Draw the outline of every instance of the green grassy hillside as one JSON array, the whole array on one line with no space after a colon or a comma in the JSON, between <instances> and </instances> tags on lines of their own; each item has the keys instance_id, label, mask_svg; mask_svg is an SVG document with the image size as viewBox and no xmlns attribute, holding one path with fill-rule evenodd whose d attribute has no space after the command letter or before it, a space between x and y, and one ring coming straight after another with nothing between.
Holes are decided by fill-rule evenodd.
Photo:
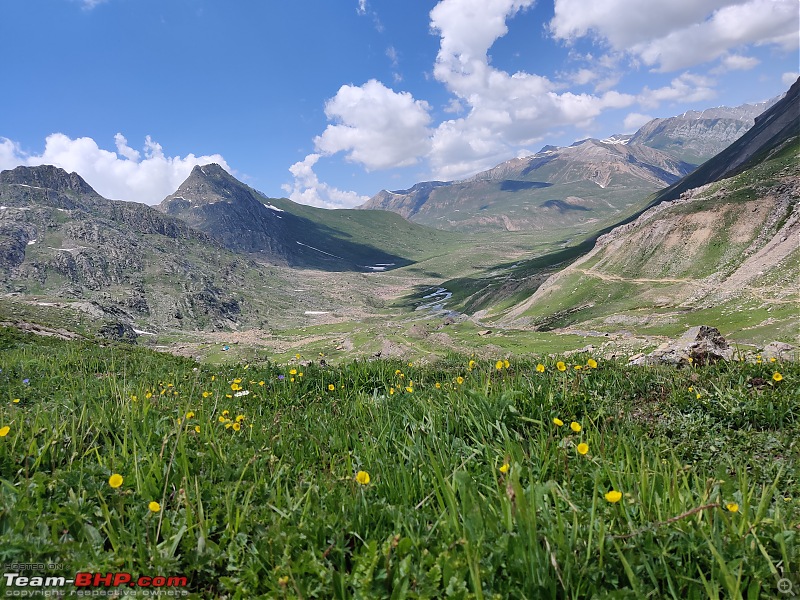
<instances>
[{"instance_id":1,"label":"green grassy hillside","mask_svg":"<svg viewBox=\"0 0 800 600\"><path fill-rule=\"evenodd\" d=\"M683 325L705 317L742 341L759 334L795 342L798 331L796 305L800 250L787 241L793 230L786 229L797 209L797 198L791 190L798 175L796 158L800 147L797 140L766 161L730 179L724 179L693 193L691 199L663 206L658 211L616 231L592 252L537 290L536 294L510 310L503 318L525 320L543 328L577 326L607 331L624 323L615 315L628 315L630 327L650 314L654 330L668 335L679 332Z\"/></svg>"}]
</instances>

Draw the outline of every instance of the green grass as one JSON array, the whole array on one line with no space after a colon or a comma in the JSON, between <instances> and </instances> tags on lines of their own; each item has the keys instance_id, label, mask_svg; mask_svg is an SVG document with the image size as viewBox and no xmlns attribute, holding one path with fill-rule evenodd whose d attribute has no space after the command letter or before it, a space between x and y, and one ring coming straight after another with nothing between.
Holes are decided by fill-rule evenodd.
<instances>
[{"instance_id":1,"label":"green grass","mask_svg":"<svg viewBox=\"0 0 800 600\"><path fill-rule=\"evenodd\" d=\"M798 442L800 430L800 365L732 363L696 369L631 368L601 361L597 369L587 367L589 356L571 357L564 372L557 371L555 358L543 360L544 373L526 359L509 354L507 368L454 355L429 367L391 361L356 361L333 367L305 361L211 367L145 349L43 339L0 328L0 426L9 428L0 441L0 560L4 562L64 563L63 571L45 575L122 571L140 575L186 575L192 598L773 598L781 574L798 574L800 501ZM370 474L370 484L361 485L354 479L359 470ZM118 490L108 484L114 472L125 478ZM623 493L618 504L604 499L611 489ZM577 443L589 444L586 456L577 453Z\"/></svg>"}]
</instances>

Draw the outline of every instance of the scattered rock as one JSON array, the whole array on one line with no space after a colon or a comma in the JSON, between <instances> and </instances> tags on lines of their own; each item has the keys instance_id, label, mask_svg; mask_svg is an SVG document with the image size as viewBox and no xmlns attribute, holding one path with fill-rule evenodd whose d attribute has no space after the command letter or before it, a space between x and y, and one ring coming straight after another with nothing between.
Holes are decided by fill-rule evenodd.
<instances>
[{"instance_id":1,"label":"scattered rock","mask_svg":"<svg viewBox=\"0 0 800 600\"><path fill-rule=\"evenodd\" d=\"M98 336L111 340L129 343L136 343L138 336L130 324L118 322L104 324L98 331Z\"/></svg>"},{"instance_id":2,"label":"scattered rock","mask_svg":"<svg viewBox=\"0 0 800 600\"><path fill-rule=\"evenodd\" d=\"M721 360L730 360L733 356L733 351L719 331L714 327L702 325L694 327L688 330L677 340L673 342L666 342L647 355L638 354L630 358L629 364L635 365L652 364L665 364L678 365L692 363L696 365L703 365Z\"/></svg>"},{"instance_id":3,"label":"scattered rock","mask_svg":"<svg viewBox=\"0 0 800 600\"><path fill-rule=\"evenodd\" d=\"M484 336L488 335L492 333L492 330L490 330L486 329L488 330L479 331L478 334L480 336Z\"/></svg>"},{"instance_id":4,"label":"scattered rock","mask_svg":"<svg viewBox=\"0 0 800 600\"><path fill-rule=\"evenodd\" d=\"M777 360L793 360L797 353L797 348L787 343L774 341L765 346L761 354L763 359L769 360L769 359L774 358Z\"/></svg>"},{"instance_id":5,"label":"scattered rock","mask_svg":"<svg viewBox=\"0 0 800 600\"><path fill-rule=\"evenodd\" d=\"M565 357L583 353L594 353L596 350L595 346L590 344L582 348L574 350L564 352L563 354Z\"/></svg>"},{"instance_id":6,"label":"scattered rock","mask_svg":"<svg viewBox=\"0 0 800 600\"><path fill-rule=\"evenodd\" d=\"M419 324L415 324L407 331L406 335L410 337L419 339L423 339L428 337L429 333L425 326Z\"/></svg>"}]
</instances>

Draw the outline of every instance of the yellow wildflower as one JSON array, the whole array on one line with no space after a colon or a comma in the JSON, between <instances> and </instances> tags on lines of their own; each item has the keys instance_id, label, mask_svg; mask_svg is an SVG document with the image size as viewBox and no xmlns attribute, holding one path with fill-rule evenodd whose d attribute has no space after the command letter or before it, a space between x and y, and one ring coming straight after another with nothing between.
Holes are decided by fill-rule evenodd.
<instances>
[{"instance_id":1,"label":"yellow wildflower","mask_svg":"<svg viewBox=\"0 0 800 600\"><path fill-rule=\"evenodd\" d=\"M438 382L435 383L435 388L438 389L442 388L441 387L441 384Z\"/></svg>"},{"instance_id":2,"label":"yellow wildflower","mask_svg":"<svg viewBox=\"0 0 800 600\"><path fill-rule=\"evenodd\" d=\"M222 413L222 415L226 417L230 414L228 410L223 410Z\"/></svg>"},{"instance_id":3,"label":"yellow wildflower","mask_svg":"<svg viewBox=\"0 0 800 600\"><path fill-rule=\"evenodd\" d=\"M573 431L577 433L581 431L582 428L580 424L574 421L570 423L570 427Z\"/></svg>"},{"instance_id":4,"label":"yellow wildflower","mask_svg":"<svg viewBox=\"0 0 800 600\"><path fill-rule=\"evenodd\" d=\"M474 360L470 360L468 366L469 369L472 370L476 364Z\"/></svg>"},{"instance_id":5,"label":"yellow wildflower","mask_svg":"<svg viewBox=\"0 0 800 600\"><path fill-rule=\"evenodd\" d=\"M12 403L20 403L20 399L18 398L16 398L12 400Z\"/></svg>"},{"instance_id":6,"label":"yellow wildflower","mask_svg":"<svg viewBox=\"0 0 800 600\"><path fill-rule=\"evenodd\" d=\"M562 372L566 370L566 366L564 362L563 361L559 361L556 366L558 370Z\"/></svg>"},{"instance_id":7,"label":"yellow wildflower","mask_svg":"<svg viewBox=\"0 0 800 600\"><path fill-rule=\"evenodd\" d=\"M232 429L233 427L234 431L239 431L241 427L241 426L240 422L236 422L232 424Z\"/></svg>"},{"instance_id":8,"label":"yellow wildflower","mask_svg":"<svg viewBox=\"0 0 800 600\"><path fill-rule=\"evenodd\" d=\"M537 364L536 369L537 372L541 373L545 372L545 367L544 365L540 363L541 364Z\"/></svg>"},{"instance_id":9,"label":"yellow wildflower","mask_svg":"<svg viewBox=\"0 0 800 600\"><path fill-rule=\"evenodd\" d=\"M329 384L328 386L328 390L330 391L334 391L335 389L335 385L333 384Z\"/></svg>"},{"instance_id":10,"label":"yellow wildflower","mask_svg":"<svg viewBox=\"0 0 800 600\"><path fill-rule=\"evenodd\" d=\"M727 510L734 513L738 512L740 506L736 503L727 503L726 506Z\"/></svg>"},{"instance_id":11,"label":"yellow wildflower","mask_svg":"<svg viewBox=\"0 0 800 600\"><path fill-rule=\"evenodd\" d=\"M5 426L1 428L0 429L0 437L6 437L10 431L10 426Z\"/></svg>"},{"instance_id":12,"label":"yellow wildflower","mask_svg":"<svg viewBox=\"0 0 800 600\"><path fill-rule=\"evenodd\" d=\"M395 390L392 386L389 391L389 394L392 395L395 393Z\"/></svg>"},{"instance_id":13,"label":"yellow wildflower","mask_svg":"<svg viewBox=\"0 0 800 600\"><path fill-rule=\"evenodd\" d=\"M200 433L200 426L198 425L199 426L195 426L195 429L194 427L196 433Z\"/></svg>"},{"instance_id":14,"label":"yellow wildflower","mask_svg":"<svg viewBox=\"0 0 800 600\"><path fill-rule=\"evenodd\" d=\"M504 463L500 468L499 466L499 471L504 474L508 473L510 466L508 463Z\"/></svg>"},{"instance_id":15,"label":"yellow wildflower","mask_svg":"<svg viewBox=\"0 0 800 600\"><path fill-rule=\"evenodd\" d=\"M553 421L553 422L556 426L560 427L564 425L564 422L558 418L554 418Z\"/></svg>"},{"instance_id":16,"label":"yellow wildflower","mask_svg":"<svg viewBox=\"0 0 800 600\"><path fill-rule=\"evenodd\" d=\"M119 474L115 474L117 473L111 475L108 481L109 486L115 489L120 487L123 483L123 477Z\"/></svg>"},{"instance_id":17,"label":"yellow wildflower","mask_svg":"<svg viewBox=\"0 0 800 600\"><path fill-rule=\"evenodd\" d=\"M497 362L496 360L495 366L496 370L502 370L503 366L503 362L502 360L498 360Z\"/></svg>"},{"instance_id":18,"label":"yellow wildflower","mask_svg":"<svg viewBox=\"0 0 800 600\"><path fill-rule=\"evenodd\" d=\"M261 379L258 383L259 386L264 386L265 382L262 380Z\"/></svg>"},{"instance_id":19,"label":"yellow wildflower","mask_svg":"<svg viewBox=\"0 0 800 600\"><path fill-rule=\"evenodd\" d=\"M289 372L290 375L295 375L297 374L297 370L295 369L291 369Z\"/></svg>"},{"instance_id":20,"label":"yellow wildflower","mask_svg":"<svg viewBox=\"0 0 800 600\"><path fill-rule=\"evenodd\" d=\"M362 485L366 485L370 483L370 475L365 471L359 471L356 475L355 479L358 483Z\"/></svg>"},{"instance_id":21,"label":"yellow wildflower","mask_svg":"<svg viewBox=\"0 0 800 600\"><path fill-rule=\"evenodd\" d=\"M456 378L456 382L460 385L464 383L464 378L460 376Z\"/></svg>"},{"instance_id":22,"label":"yellow wildflower","mask_svg":"<svg viewBox=\"0 0 800 600\"><path fill-rule=\"evenodd\" d=\"M155 501L151 501L148 505L149 510L154 513L160 512L161 508L161 507L159 503Z\"/></svg>"},{"instance_id":23,"label":"yellow wildflower","mask_svg":"<svg viewBox=\"0 0 800 600\"><path fill-rule=\"evenodd\" d=\"M504 368L508 369L510 366L510 364L508 360L504 360L503 364Z\"/></svg>"},{"instance_id":24,"label":"yellow wildflower","mask_svg":"<svg viewBox=\"0 0 800 600\"><path fill-rule=\"evenodd\" d=\"M578 453L582 455L586 455L588 453L589 449L589 448L588 444L584 443L580 443L579 445L578 443L577 449Z\"/></svg>"},{"instance_id":25,"label":"yellow wildflower","mask_svg":"<svg viewBox=\"0 0 800 600\"><path fill-rule=\"evenodd\" d=\"M240 414L235 418L236 422L240 422L239 423L245 419L245 416Z\"/></svg>"},{"instance_id":26,"label":"yellow wildflower","mask_svg":"<svg viewBox=\"0 0 800 600\"><path fill-rule=\"evenodd\" d=\"M783 377L780 372L775 372L772 377L773 380L777 382L782 381Z\"/></svg>"},{"instance_id":27,"label":"yellow wildflower","mask_svg":"<svg viewBox=\"0 0 800 600\"><path fill-rule=\"evenodd\" d=\"M145 398L148 399L152 398L152 393L148 391L145 395Z\"/></svg>"},{"instance_id":28,"label":"yellow wildflower","mask_svg":"<svg viewBox=\"0 0 800 600\"><path fill-rule=\"evenodd\" d=\"M404 389L409 393L413 393L413 387L408 386Z\"/></svg>"},{"instance_id":29,"label":"yellow wildflower","mask_svg":"<svg viewBox=\"0 0 800 600\"><path fill-rule=\"evenodd\" d=\"M196 415L195 414L193 411L189 411L188 413L187 411L186 418L188 419L192 418Z\"/></svg>"},{"instance_id":30,"label":"yellow wildflower","mask_svg":"<svg viewBox=\"0 0 800 600\"><path fill-rule=\"evenodd\" d=\"M587 365L588 367L593 369L597 368L598 364L594 359L590 358L589 360L588 358Z\"/></svg>"},{"instance_id":31,"label":"yellow wildflower","mask_svg":"<svg viewBox=\"0 0 800 600\"><path fill-rule=\"evenodd\" d=\"M207 398L212 395L212 393L207 391L204 391L202 394L203 398Z\"/></svg>"},{"instance_id":32,"label":"yellow wildflower","mask_svg":"<svg viewBox=\"0 0 800 600\"><path fill-rule=\"evenodd\" d=\"M619 501L622 497L622 493L616 490L612 490L607 493L604 496L607 501L611 503L615 503Z\"/></svg>"}]
</instances>

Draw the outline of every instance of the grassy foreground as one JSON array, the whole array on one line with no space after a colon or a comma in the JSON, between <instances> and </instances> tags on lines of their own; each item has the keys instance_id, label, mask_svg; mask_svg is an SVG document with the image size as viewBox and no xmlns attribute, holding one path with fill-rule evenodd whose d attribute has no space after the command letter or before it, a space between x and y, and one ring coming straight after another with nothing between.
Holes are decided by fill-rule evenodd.
<instances>
[{"instance_id":1,"label":"grassy foreground","mask_svg":"<svg viewBox=\"0 0 800 600\"><path fill-rule=\"evenodd\" d=\"M0 328L0 563L63 563L63 568L43 575L125 571L138 575L187 576L190 598L774 598L782 576L800 584L800 365L766 362L682 368L634 368L572 356L559 371L557 361L498 356L499 364L456 356L430 367L383 361L324 366L301 357L289 363L214 368L141 349L42 339Z\"/></svg>"}]
</instances>

